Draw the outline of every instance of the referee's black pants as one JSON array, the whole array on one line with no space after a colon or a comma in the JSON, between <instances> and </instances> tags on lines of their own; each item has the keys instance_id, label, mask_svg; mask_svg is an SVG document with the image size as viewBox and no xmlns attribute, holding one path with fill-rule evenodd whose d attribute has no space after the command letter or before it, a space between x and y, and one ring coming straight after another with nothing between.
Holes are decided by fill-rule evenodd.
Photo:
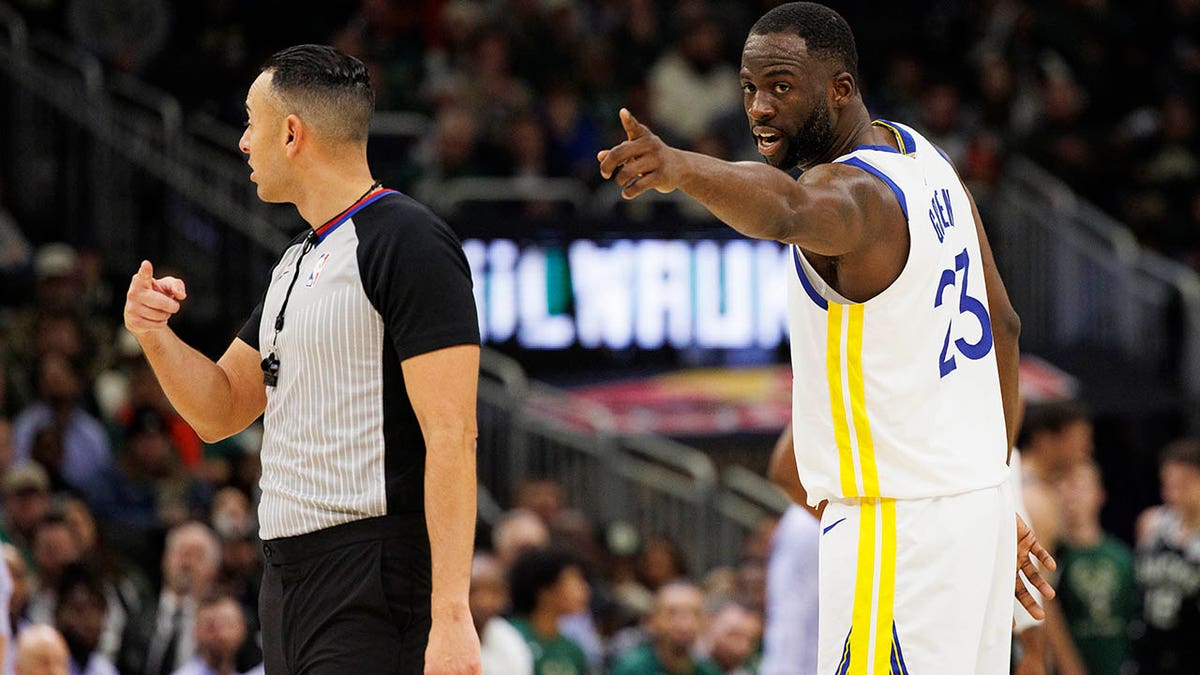
<instances>
[{"instance_id":1,"label":"referee's black pants","mask_svg":"<svg viewBox=\"0 0 1200 675\"><path fill-rule=\"evenodd\" d=\"M370 518L306 534L263 542L265 565L259 604L266 675L421 675L430 625L431 568L428 538L422 514Z\"/></svg>"}]
</instances>

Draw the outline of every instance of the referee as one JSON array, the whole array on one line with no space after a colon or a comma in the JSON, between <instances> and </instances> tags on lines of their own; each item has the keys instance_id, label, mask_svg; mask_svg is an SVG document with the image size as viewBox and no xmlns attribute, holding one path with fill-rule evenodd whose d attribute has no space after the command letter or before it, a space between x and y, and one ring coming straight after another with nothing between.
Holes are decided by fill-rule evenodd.
<instances>
[{"instance_id":1,"label":"referee","mask_svg":"<svg viewBox=\"0 0 1200 675\"><path fill-rule=\"evenodd\" d=\"M240 143L261 200L293 203L310 227L283 251L262 301L217 364L183 343L166 324L187 295L181 279L155 278L148 260L131 280L124 311L125 325L138 340L171 402L206 441L228 437L264 414L259 521L266 564L259 603L267 674L479 673L479 643L467 606L476 503L475 414L479 334L468 266L454 233L423 205L374 181L366 159L367 135L375 101L364 64L329 47L305 45L279 51L267 61L246 95L248 122Z\"/></svg>"}]
</instances>

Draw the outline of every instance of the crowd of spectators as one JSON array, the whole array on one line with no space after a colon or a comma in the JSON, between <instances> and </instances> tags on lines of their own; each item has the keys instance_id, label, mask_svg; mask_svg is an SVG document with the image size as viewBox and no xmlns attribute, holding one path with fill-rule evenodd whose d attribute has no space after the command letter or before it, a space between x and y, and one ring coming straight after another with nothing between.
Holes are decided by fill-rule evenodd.
<instances>
[{"instance_id":1,"label":"crowd of spectators","mask_svg":"<svg viewBox=\"0 0 1200 675\"><path fill-rule=\"evenodd\" d=\"M113 321L111 292L72 247L50 243L34 252L35 295L0 314L0 537L13 583L8 616L18 636L37 626L55 626L75 672L140 674L246 672L260 659L255 620L261 560L255 520L259 438L253 429L218 445L204 445L168 403L134 341ZM742 542L736 567L689 570L686 548L695 544L596 520L554 480L525 476L512 489L511 509L483 533L473 567L472 610L494 675L507 672L568 673L751 673L770 672L770 637L789 648L812 643L814 605L798 587L817 584L811 556L819 530L802 512L781 528L770 518ZM1058 579L1064 640L1049 643L1060 672L1132 672L1102 669L1104 664L1139 663L1143 673L1180 673L1200 662L1193 636L1200 618L1200 443L1184 440L1164 450L1161 467L1163 505L1144 512L1133 543L1106 534L1100 520L1105 481L1092 456L1092 426L1085 409L1071 403L1031 406L1022 434L1023 484L1032 523L1063 563ZM55 643L38 629L23 641L48 649ZM777 559L774 587L768 585L772 557Z\"/></svg>"},{"instance_id":2,"label":"crowd of spectators","mask_svg":"<svg viewBox=\"0 0 1200 675\"><path fill-rule=\"evenodd\" d=\"M253 430L218 445L204 444L170 406L134 342L103 308L111 303L83 274L80 254L64 244L50 244L35 250L35 296L0 313L0 536L13 585L7 607L17 644L50 653L62 645L71 672L99 674L240 673L253 669L261 658L255 621L261 562L256 523L258 437ZM512 508L493 527L473 565L472 606L484 643L501 672L531 672L514 666L539 664L537 672L648 672L654 663L695 666L702 673L753 672L761 635L768 529L750 536L737 569L688 570L682 542L647 537L624 524L600 530L553 480L528 480L515 487ZM21 654L13 650L8 663L20 662Z\"/></svg>"},{"instance_id":3,"label":"crowd of spectators","mask_svg":"<svg viewBox=\"0 0 1200 675\"><path fill-rule=\"evenodd\" d=\"M256 521L257 443L252 435L206 446L170 406L132 337L114 324L111 291L99 275L89 275L87 258L63 243L39 247L31 262L34 294L0 310L0 540L13 583L6 613L16 635L30 626L53 625L62 636L58 642L34 631L30 649L52 651L61 641L72 673L246 672L261 660L254 636L260 566ZM18 655L11 651L5 662L11 666Z\"/></svg>"},{"instance_id":4,"label":"crowd of spectators","mask_svg":"<svg viewBox=\"0 0 1200 675\"><path fill-rule=\"evenodd\" d=\"M1164 447L1157 458L1163 504L1142 511L1131 543L1114 536L1100 519L1106 499L1106 477L1094 457L1093 422L1087 409L1075 400L1044 402L1028 406L1018 443L1020 454L1014 461L1029 523L1059 562L1052 578L1058 597L1048 604L1045 631L1045 653L1057 672L1102 674L1192 673L1200 662L1200 651L1193 637L1200 628L1200 439L1181 439Z\"/></svg>"},{"instance_id":5,"label":"crowd of spectators","mask_svg":"<svg viewBox=\"0 0 1200 675\"><path fill-rule=\"evenodd\" d=\"M723 157L756 158L740 107L737 71L742 41L754 19L779 0L743 3L724 0L341 0L294 12L283 1L169 3L164 0L15 0L33 23L66 33L114 68L135 73L179 97L187 110L205 110L231 123L241 122L244 87L266 56L279 47L305 41L331 43L369 63L381 110L419 111L432 122L408 158L387 158L408 167L392 180L470 176L571 176L596 185L595 153L622 137L615 110L624 105L671 143ZM832 3L847 17L857 36L864 92L873 114L915 125L943 148L981 193L995 185L1014 152L1029 156L1131 227L1144 242L1200 268L1200 142L1196 105L1200 92L1200 2L1182 0L1133 6L1104 0L999 0L965 3L901 1L886 3Z\"/></svg>"},{"instance_id":6,"label":"crowd of spectators","mask_svg":"<svg viewBox=\"0 0 1200 675\"><path fill-rule=\"evenodd\" d=\"M18 635L10 663L40 652L60 654L79 673L245 672L258 662L255 619L260 557L255 522L258 441L253 431L219 445L204 445L168 404L135 343L117 325L118 308L98 255L40 241L5 212L0 185L0 283L33 287L32 297L0 297L0 535L14 584L8 614ZM417 111L432 120L409 160L412 176L441 180L470 175L571 177L596 186L595 152L621 138L615 110L624 105L672 143L729 158L754 159L738 97L737 67L741 38L770 2L614 0L340 0L295 13L281 0L170 3L160 0L14 0L33 27L59 32L93 51L113 69L134 73L178 96L186 108L240 123L244 84L267 54L290 43L328 41L370 64L381 110ZM945 149L978 193L995 188L1012 153L1027 154L1126 223L1147 243L1200 268L1200 136L1195 128L1200 76L1200 1L1180 0L1135 9L1102 0L900 2L841 7L858 35L867 103L877 116L912 123ZM688 570L680 543L590 521L553 480L525 482L473 562L471 604L488 660L525 672L618 672L757 673L764 632L771 635L767 582L773 522L746 540L736 569ZM1167 449L1162 466L1163 506L1146 512L1133 543L1105 534L1099 519L1106 480L1090 457L1090 424L1082 412L1033 410L1024 445L1036 528L1050 535L1062 562L1059 601L1071 641L1053 646L1061 669L1140 663L1144 673L1188 672L1200 659L1182 631L1200 616L1200 476L1200 449L1188 441Z\"/></svg>"}]
</instances>

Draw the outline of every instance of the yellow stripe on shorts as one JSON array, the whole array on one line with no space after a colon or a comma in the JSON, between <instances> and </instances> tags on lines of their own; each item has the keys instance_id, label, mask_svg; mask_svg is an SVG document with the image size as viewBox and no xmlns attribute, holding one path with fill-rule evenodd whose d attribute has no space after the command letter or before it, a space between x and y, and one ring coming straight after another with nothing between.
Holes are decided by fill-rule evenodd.
<instances>
[{"instance_id":1,"label":"yellow stripe on shorts","mask_svg":"<svg viewBox=\"0 0 1200 675\"><path fill-rule=\"evenodd\" d=\"M876 499L864 498L859 503L860 516L854 600L848 650L849 675L890 675L891 656L893 649L893 632L896 564L896 505L894 499Z\"/></svg>"},{"instance_id":2,"label":"yellow stripe on shorts","mask_svg":"<svg viewBox=\"0 0 1200 675\"><path fill-rule=\"evenodd\" d=\"M878 675L890 673L890 658L893 647L892 643L894 614L896 559L896 505L894 499L882 499L878 501L882 524L881 529L879 586L877 608L877 615L874 629L875 633L874 672Z\"/></svg>"},{"instance_id":3,"label":"yellow stripe on shorts","mask_svg":"<svg viewBox=\"0 0 1200 675\"><path fill-rule=\"evenodd\" d=\"M872 609L876 544L876 515L875 500L863 499L860 503L859 537L855 589L850 636L850 675L867 675L867 665L870 660L869 640L871 635Z\"/></svg>"}]
</instances>

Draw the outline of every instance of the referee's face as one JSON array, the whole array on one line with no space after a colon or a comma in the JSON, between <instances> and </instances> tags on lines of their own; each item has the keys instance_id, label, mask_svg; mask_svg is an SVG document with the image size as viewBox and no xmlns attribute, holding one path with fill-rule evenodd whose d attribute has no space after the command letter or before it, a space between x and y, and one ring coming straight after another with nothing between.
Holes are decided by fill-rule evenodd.
<instances>
[{"instance_id":1,"label":"referee's face","mask_svg":"<svg viewBox=\"0 0 1200 675\"><path fill-rule=\"evenodd\" d=\"M246 99L246 128L239 142L239 149L246 155L251 171L250 180L256 184L259 198L267 202L282 202L289 201L284 189L286 183L286 150L289 140L285 114L271 88L271 72L264 72L258 76L249 89Z\"/></svg>"}]
</instances>

